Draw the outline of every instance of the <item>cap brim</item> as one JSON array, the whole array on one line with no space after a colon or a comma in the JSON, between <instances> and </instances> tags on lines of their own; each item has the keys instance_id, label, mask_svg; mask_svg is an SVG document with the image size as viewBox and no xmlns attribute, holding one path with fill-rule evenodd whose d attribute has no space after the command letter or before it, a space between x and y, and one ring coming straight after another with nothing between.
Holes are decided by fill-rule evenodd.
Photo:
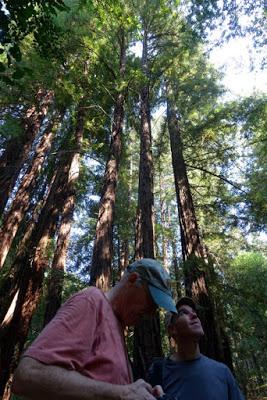
<instances>
[{"instance_id":1,"label":"cap brim","mask_svg":"<svg viewBox=\"0 0 267 400\"><path fill-rule=\"evenodd\" d=\"M151 295L155 303L160 307L164 308L165 310L177 313L177 310L174 302L171 296L166 293L158 288L155 287L149 284L148 284Z\"/></svg>"}]
</instances>

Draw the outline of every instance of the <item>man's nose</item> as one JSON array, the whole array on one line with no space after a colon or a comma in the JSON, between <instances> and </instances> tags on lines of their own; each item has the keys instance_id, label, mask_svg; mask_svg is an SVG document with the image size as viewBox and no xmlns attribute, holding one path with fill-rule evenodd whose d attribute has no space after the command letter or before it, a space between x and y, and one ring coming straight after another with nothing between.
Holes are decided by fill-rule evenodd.
<instances>
[{"instance_id":1,"label":"man's nose","mask_svg":"<svg viewBox=\"0 0 267 400\"><path fill-rule=\"evenodd\" d=\"M195 311L192 311L190 314L191 318L194 319L198 318L198 317Z\"/></svg>"}]
</instances>

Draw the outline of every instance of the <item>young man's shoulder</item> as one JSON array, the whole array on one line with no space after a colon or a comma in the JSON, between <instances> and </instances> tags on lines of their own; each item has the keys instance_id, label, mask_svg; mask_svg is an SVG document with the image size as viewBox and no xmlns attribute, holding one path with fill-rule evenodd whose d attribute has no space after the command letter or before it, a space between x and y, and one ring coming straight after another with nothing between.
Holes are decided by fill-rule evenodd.
<instances>
[{"instance_id":1,"label":"young man's shoulder","mask_svg":"<svg viewBox=\"0 0 267 400\"><path fill-rule=\"evenodd\" d=\"M202 362L212 368L214 368L218 370L226 371L230 369L228 367L227 365L223 363L208 357L202 354L201 357Z\"/></svg>"}]
</instances>

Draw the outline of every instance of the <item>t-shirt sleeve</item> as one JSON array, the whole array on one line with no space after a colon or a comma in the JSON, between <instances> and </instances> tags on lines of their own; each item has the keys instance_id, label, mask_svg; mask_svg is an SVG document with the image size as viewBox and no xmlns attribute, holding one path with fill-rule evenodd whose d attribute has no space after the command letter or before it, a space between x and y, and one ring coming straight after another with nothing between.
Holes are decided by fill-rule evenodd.
<instances>
[{"instance_id":1,"label":"t-shirt sleeve","mask_svg":"<svg viewBox=\"0 0 267 400\"><path fill-rule=\"evenodd\" d=\"M45 364L62 366L67 369L73 369L78 371L82 369L85 361L92 348L97 324L97 314L94 299L87 297L83 292L79 292L68 300L59 310L56 315L44 329L30 347L26 351L23 355L31 357Z\"/></svg>"},{"instance_id":2,"label":"t-shirt sleeve","mask_svg":"<svg viewBox=\"0 0 267 400\"><path fill-rule=\"evenodd\" d=\"M231 400L245 400L245 399L238 386L229 368L228 367L226 372L227 374L228 393L228 399Z\"/></svg>"}]
</instances>

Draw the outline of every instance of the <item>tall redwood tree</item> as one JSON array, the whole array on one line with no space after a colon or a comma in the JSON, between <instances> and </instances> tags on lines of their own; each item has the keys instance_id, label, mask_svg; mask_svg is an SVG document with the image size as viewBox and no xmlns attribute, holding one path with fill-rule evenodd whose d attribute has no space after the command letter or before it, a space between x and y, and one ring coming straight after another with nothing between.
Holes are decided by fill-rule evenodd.
<instances>
[{"instance_id":1,"label":"tall redwood tree","mask_svg":"<svg viewBox=\"0 0 267 400\"><path fill-rule=\"evenodd\" d=\"M111 267L113 252L112 235L114 215L117 184L122 145L122 134L124 114L124 106L126 95L126 89L124 88L118 91L114 107L114 111L110 149L105 171L104 179L100 201L93 251L92 263L90 271L90 284L95 285L105 291L110 288L111 280ZM119 46L120 50L119 71L119 78L122 82L125 76L126 64L126 42L124 29L121 27L118 33Z\"/></svg>"},{"instance_id":2,"label":"tall redwood tree","mask_svg":"<svg viewBox=\"0 0 267 400\"><path fill-rule=\"evenodd\" d=\"M76 119L75 137L73 143L74 148L67 155L61 168L65 171L65 182L63 183L62 200L62 211L60 219L60 223L57 234L57 242L51 267L51 274L48 286L46 301L46 308L44 318L44 325L46 325L55 315L61 304L65 267L68 247L75 205L76 195L76 184L79 177L79 165L82 148L82 144L84 131L85 113L84 103L81 101L78 107Z\"/></svg>"},{"instance_id":3,"label":"tall redwood tree","mask_svg":"<svg viewBox=\"0 0 267 400\"><path fill-rule=\"evenodd\" d=\"M167 117L171 148L172 161L178 210L181 232L182 251L185 263L184 271L186 295L190 296L200 305L202 312L201 318L206 337L201 341L201 349L203 353L212 358L226 362L232 369L232 363L229 350L229 344L225 339L226 335L219 326L215 316L215 304L209 289L208 277L210 266L208 262L208 258L201 243L199 231L190 186L188 179L186 166L183 154L183 147L177 112L170 84L167 84Z\"/></svg>"},{"instance_id":4,"label":"tall redwood tree","mask_svg":"<svg viewBox=\"0 0 267 400\"><path fill-rule=\"evenodd\" d=\"M31 194L35 186L36 180L46 159L47 154L51 147L55 131L58 121L58 115L56 119L57 120L51 119L36 148L35 154L33 159L21 181L20 185L8 211L5 215L0 232L0 268L2 268L6 258L21 222L25 214L29 207L30 203Z\"/></svg>"},{"instance_id":5,"label":"tall redwood tree","mask_svg":"<svg viewBox=\"0 0 267 400\"><path fill-rule=\"evenodd\" d=\"M140 140L139 188L138 191L138 202L136 226L136 235L135 258L154 258L155 256L153 213L154 202L153 185L153 170L151 126L150 99L150 85L148 61L148 27L144 18L143 25L143 40L142 63L142 69L146 79L144 84L141 89L140 96L141 119ZM152 317L147 317L134 329L134 349L133 353L134 359L134 372L135 378L145 378L147 370L154 357L158 357L162 356L161 338L160 332L159 315Z\"/></svg>"},{"instance_id":6,"label":"tall redwood tree","mask_svg":"<svg viewBox=\"0 0 267 400\"><path fill-rule=\"evenodd\" d=\"M22 121L22 134L18 137L12 137L7 142L3 153L0 158L0 217L3 213L11 192L14 187L22 167L28 156L32 146L33 142L37 135L44 119L47 114L49 106L53 103L54 97L53 92L40 89L36 96L36 104L28 108Z\"/></svg>"},{"instance_id":7,"label":"tall redwood tree","mask_svg":"<svg viewBox=\"0 0 267 400\"><path fill-rule=\"evenodd\" d=\"M56 173L49 189L49 193L32 232L31 236L27 242L27 246L26 251L21 253L14 261L14 269L16 273L13 280L13 285L16 285L16 294L14 298L12 308L9 312L8 318L4 318L1 325L0 334L0 393L4 393L3 399L7 400L10 396L10 387L13 376L13 372L17 364L20 355L23 349L28 333L32 317L37 307L43 283L44 271L49 267L49 257L48 246L56 231L59 218L62 211L62 198L65 181L65 172L62 168L62 163L60 160L56 167Z\"/></svg>"}]
</instances>

